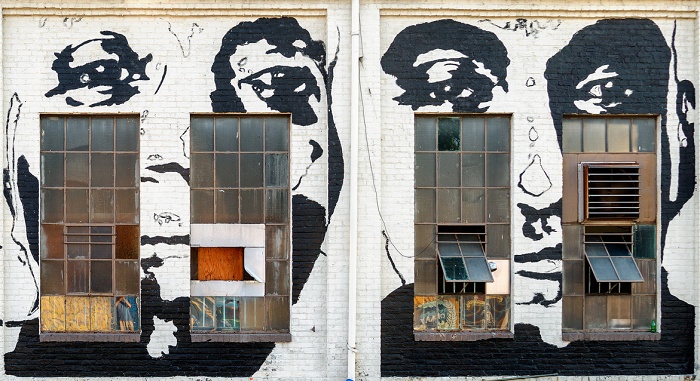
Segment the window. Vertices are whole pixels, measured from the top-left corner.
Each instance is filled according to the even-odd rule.
[[[136,332],[140,331],[139,202],[139,131],[138,116],[41,116],[41,333],[109,333]]]
[[[451,335],[455,340],[469,340],[492,337],[502,330],[505,338],[510,325],[510,118],[503,116],[415,116],[415,244],[414,335],[417,340],[438,340],[434,334],[442,331],[465,332],[469,335]]]
[[[290,300],[290,252],[289,129],[289,116],[258,116],[217,115],[213,116],[193,116],[191,120],[191,292],[190,318],[193,340],[211,340],[205,334],[232,333],[226,340],[248,340],[288,341]],[[241,334],[283,333],[266,338]]]
[[[564,119],[563,138],[564,183],[563,204],[563,340],[595,339],[618,340],[656,339],[656,334],[650,334],[652,322],[657,320],[656,208],[657,203],[655,137],[656,121],[654,117],[641,116],[637,117],[568,117]]]

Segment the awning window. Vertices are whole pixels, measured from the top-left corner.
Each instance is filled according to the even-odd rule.
[[[440,226],[438,229],[438,253],[444,276],[446,282],[493,282],[493,278],[485,256],[485,230],[484,226]]]
[[[586,227],[586,231],[584,237],[584,249],[586,258],[597,281],[600,282],[644,282],[643,278],[632,256],[632,236],[631,227]]]

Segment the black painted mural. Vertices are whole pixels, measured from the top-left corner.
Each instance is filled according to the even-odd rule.
[[[438,341],[413,341],[413,283],[402,286],[383,299],[381,307],[381,376],[413,376],[578,375],[622,375],[689,374],[693,372],[694,354],[694,307],[672,295],[668,287],[668,272],[661,269],[661,311],[663,326],[660,341],[576,341],[560,348],[544,342],[537,326],[515,322],[513,339],[495,339],[472,342]],[[552,119],[560,149],[563,114],[661,114],[661,254],[663,258],[669,222],[693,195],[695,184],[694,124],[686,117],[695,107],[695,90],[692,82],[677,79],[676,110],[679,120],[678,137],[669,137],[665,127],[671,50],[657,25],[648,19],[612,19],[599,21],[578,31],[565,47],[548,60],[545,75]],[[429,86],[406,85],[421,77],[427,83],[428,75],[415,72],[422,64],[414,59],[389,59],[395,54],[397,44],[408,50],[438,40],[443,53],[458,49],[442,43],[447,40],[456,47],[456,41],[473,40],[465,35],[453,34],[451,40],[436,38],[434,32],[422,32],[426,25],[457,25],[451,19],[407,27],[399,33],[381,61],[385,72],[397,78],[397,84],[407,92],[395,99],[401,105],[412,104],[414,110],[427,103],[417,103],[409,87],[414,86],[422,91]],[[561,218],[561,199],[542,210],[519,202],[518,207],[526,220],[521,230],[525,238],[535,241],[554,231],[548,220],[554,216]],[[546,308],[561,301],[561,272],[544,273],[520,270],[516,275],[532,279],[559,282],[559,291],[554,300],[536,292],[530,301],[518,304],[538,304]],[[514,255],[514,263],[534,263],[561,260],[562,246],[558,245],[535,252]],[[677,172],[671,172],[671,143],[674,139],[678,150]],[[542,195],[521,184],[519,189],[532,197]],[[677,180],[678,188],[672,198],[670,188],[672,176]],[[463,110],[453,107],[453,111],[485,111],[473,108]],[[451,54],[443,54],[443,61],[453,60]],[[400,68],[401,61],[413,63]],[[435,106],[444,104],[433,97]]]

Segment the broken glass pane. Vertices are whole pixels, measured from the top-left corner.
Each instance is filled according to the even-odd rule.
[[[460,118],[452,117],[446,117],[444,118],[438,118],[438,151],[460,151]]]

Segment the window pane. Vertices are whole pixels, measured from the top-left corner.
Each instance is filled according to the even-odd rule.
[[[506,295],[486,295],[486,303],[491,312],[485,315],[486,324],[488,329],[506,330],[510,328],[510,296]]]
[[[115,261],[115,281],[116,287],[115,294],[138,294],[140,290],[140,275],[138,261]]]
[[[191,297],[190,311],[191,321],[191,330],[210,330],[214,328],[214,315],[215,297]]]
[[[270,298],[266,297],[265,300],[267,307],[267,328],[274,331],[285,331],[289,330],[290,312],[289,301],[289,297],[272,297]]]
[[[240,307],[239,298],[235,297],[216,297],[216,320],[217,330],[226,331],[236,331],[240,330]]]
[[[139,177],[138,158],[138,154],[116,154],[116,187],[138,187],[140,181]]]
[[[110,153],[108,154],[91,154],[91,171],[90,182],[92,187],[114,187],[114,155]]]
[[[241,223],[263,223],[264,221],[263,211],[264,199],[264,191],[261,189],[257,189],[249,190],[245,189],[240,191],[241,197],[240,205],[241,211]]]
[[[415,119],[415,151],[435,151],[436,147],[436,125],[434,117],[417,117]]]
[[[461,314],[461,325],[463,329],[484,329],[484,310],[485,304],[484,295],[465,295],[461,297],[462,302],[460,316]]]
[[[114,221],[114,211],[115,207],[114,198],[114,191],[110,189],[101,189],[97,190],[91,190],[90,199],[90,222],[105,222],[109,223]]]
[[[467,273],[467,269],[465,265],[463,257],[448,257],[440,256],[440,260],[444,275],[446,281],[464,281],[469,280]]]
[[[90,261],[91,269],[91,292],[102,293],[112,293],[112,272],[111,261]]]
[[[115,191],[116,193],[116,222],[123,223],[139,223],[139,192],[132,189],[119,189]]]
[[[438,153],[438,187],[460,187],[460,153],[451,154],[453,153]]]
[[[116,242],[115,257],[118,259],[138,259],[139,257],[140,240],[139,233],[139,225],[116,225]]]
[[[266,189],[265,216],[265,222],[270,223],[283,223],[288,221],[289,199],[289,195],[287,189]]]
[[[106,244],[91,244],[90,247],[90,259],[112,259],[112,245]]]
[[[239,119],[236,117],[217,117],[215,130],[216,134],[216,143],[215,141],[216,151],[229,152],[238,152],[238,123]],[[198,147],[204,148],[210,146],[200,144]],[[211,139],[211,136],[206,135],[204,139]],[[205,128],[211,128],[209,125]],[[209,149],[201,149],[205,151]]]
[[[461,206],[461,196],[460,189],[438,189],[438,222],[460,222]]]
[[[563,244],[562,255],[563,259],[578,259],[582,258],[581,241],[582,233],[582,229],[581,225],[566,225],[562,224],[563,236]]]
[[[438,151],[459,151],[461,146],[460,143],[460,118],[454,117],[447,118],[438,118]]]
[[[642,277],[639,270],[636,265],[633,258],[629,257],[611,257],[612,262],[614,265],[619,277],[621,281],[643,281]]]
[[[265,154],[265,187],[286,187],[288,183],[288,157],[286,153],[284,154]]]
[[[415,153],[415,186],[435,187],[436,181],[436,170],[435,153]]]
[[[458,330],[460,327],[459,304],[461,299],[460,296],[452,296],[440,295],[437,300],[438,310],[437,329],[443,331],[451,331]]]
[[[585,296],[585,308],[584,329],[607,329],[607,296]]]
[[[484,154],[462,154],[462,186],[471,187],[483,187],[485,183],[484,179],[485,175],[485,167]]]
[[[239,210],[238,201],[239,189],[217,189],[215,194],[216,200],[216,223],[237,223],[239,220]]]
[[[421,260],[419,261],[415,261],[414,270],[415,294],[430,295],[437,294],[437,260]]]
[[[606,119],[592,119],[585,118],[583,125],[583,152],[605,152],[606,148],[605,141],[606,136],[605,125]]]
[[[438,319],[437,314],[437,304],[436,297],[414,296],[414,308],[413,329],[416,331],[434,331],[437,327],[437,323]]]
[[[76,154],[68,153],[66,156],[66,187],[88,187],[88,172],[89,174],[88,154]]]
[[[89,206],[88,189],[66,189],[66,218],[65,216],[66,222],[89,222]]]
[[[626,329],[631,328],[631,301],[632,297],[628,295],[617,295],[613,296],[609,296],[607,302],[608,328],[613,329]]]
[[[469,275],[469,280],[477,282],[492,282],[493,280],[489,266],[486,261],[484,257],[479,258],[473,257],[465,258],[465,260]]]
[[[227,188],[238,187],[238,154],[221,154],[217,153],[216,157],[215,186],[218,188]]]
[[[587,258],[592,270],[595,277],[598,282],[608,282],[615,281],[619,280],[619,279],[615,272],[611,261],[609,257],[589,257]]]
[[[633,254],[635,258],[656,258],[656,225],[639,225],[635,225],[634,230],[634,239]]]
[[[263,118],[257,117],[242,117],[240,120],[240,150],[244,152],[259,152],[263,150]]]
[[[66,246],[67,254],[68,259],[89,259],[89,244],[67,244]]]
[[[264,298],[244,297],[246,298],[241,298],[242,311],[241,326],[241,331],[259,331],[264,329]]]
[[[64,157],[62,153],[43,153],[41,156],[41,176],[42,186],[51,187],[63,187],[64,175]]]
[[[510,208],[509,189],[487,189],[487,221],[493,223],[510,223]]]
[[[66,151],[87,151],[89,148],[89,138],[88,117],[66,117]]]
[[[91,151],[114,151],[114,117],[93,117],[91,121]]]
[[[41,261],[41,291],[42,295],[61,295],[65,294],[64,273],[64,261]]]
[[[491,151],[510,152],[510,118],[506,117],[492,117],[487,119],[487,150]]]
[[[265,266],[265,294],[268,295],[281,295],[279,296],[289,295],[289,261],[266,261]]]
[[[562,122],[562,150],[564,153],[575,152],[582,152],[581,139],[581,126],[582,120],[579,118],[564,118]]]
[[[107,332],[112,331],[114,323],[113,304],[113,298],[109,296],[98,297],[93,296],[89,298],[90,306],[90,330],[93,332]]]
[[[630,152],[630,120],[628,119],[612,118],[608,120],[607,135],[607,144],[608,142],[607,152]]]
[[[41,117],[41,150],[48,151],[62,151],[64,147],[64,118],[60,117]]]
[[[564,296],[563,299],[562,312],[563,310],[563,320],[562,324],[563,328],[568,329],[580,330],[583,329],[583,297]]]
[[[640,260],[636,261],[641,274],[645,282],[632,283],[632,292],[635,294],[652,294],[656,292],[656,283],[657,279],[656,274],[656,260]]]
[[[240,186],[246,188],[254,188],[263,186],[263,154],[240,154]]]
[[[193,117],[191,120],[190,139],[191,143],[191,152],[209,152],[213,151],[214,145],[214,122],[213,118]],[[224,138],[221,143],[222,145],[227,141]]]
[[[138,117],[116,117],[116,151],[127,151],[136,152],[138,151],[139,135],[140,134],[139,127],[139,121]]]
[[[504,187],[510,185],[510,154],[489,154],[487,158],[487,187]]]
[[[192,154],[190,159],[191,161],[191,187],[194,188],[213,187],[214,181],[214,154]]]
[[[484,189],[462,189],[462,223],[480,223],[484,222],[485,206],[484,193]]]
[[[265,120],[265,151],[288,151],[288,118],[284,117],[267,117]]]
[[[462,151],[485,151],[484,142],[484,136],[485,138],[484,127],[485,119],[477,117],[464,117],[462,120]]]
[[[435,258],[435,225],[415,225],[415,233],[414,254],[416,258]]]
[[[214,223],[214,190],[191,190],[191,209],[192,223]]]
[[[635,135],[637,138],[635,142],[633,138],[633,149],[639,152],[655,152],[655,145],[656,137],[655,128],[656,122],[654,118],[635,118],[633,121],[633,131],[637,131]]]
[[[651,326],[651,322],[656,319],[656,296],[634,296],[632,303],[632,328],[634,329],[649,330]]]
[[[510,225],[489,224],[487,227],[487,258],[509,258],[511,251],[511,242]]]
[[[64,258],[63,233],[63,225],[51,224],[41,224],[41,258],[62,259]]]
[[[68,293],[88,293],[88,261],[67,261],[67,275],[66,279],[68,286]]]
[[[563,272],[562,276],[563,280],[563,295],[581,295],[584,291],[584,262],[581,260],[565,260],[563,263]]]
[[[266,233],[266,244],[265,246],[267,259],[284,259],[288,258],[289,244],[289,238],[288,227],[285,225],[266,225],[265,229]]]
[[[415,189],[415,218],[416,222],[436,222],[435,197],[435,189]]]

